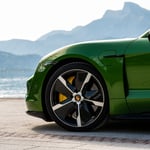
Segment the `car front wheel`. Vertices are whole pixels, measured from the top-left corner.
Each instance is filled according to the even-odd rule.
[[[69,63],[58,68],[52,75],[49,79],[46,87],[45,100],[46,108],[49,115],[54,121],[62,127],[68,130],[77,131],[83,131],[93,129],[103,125],[107,118],[108,114],[108,98],[104,82],[102,78],[98,72],[92,68],[92,66],[86,63],[80,62],[76,62],[72,63]]]

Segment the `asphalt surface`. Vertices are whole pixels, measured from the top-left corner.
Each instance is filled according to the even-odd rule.
[[[150,149],[150,121],[118,121],[108,123],[105,127],[96,131],[88,132],[72,132],[66,131],[57,125],[53,122],[49,123],[42,120],[43,119],[36,118],[26,115],[25,110],[26,112],[26,107],[25,103],[23,99],[0,99],[0,150],[71,150],[69,149],[76,150],[115,150],[125,150],[129,149],[133,150],[144,149]]]

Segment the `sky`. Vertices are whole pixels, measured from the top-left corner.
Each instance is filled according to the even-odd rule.
[[[123,8],[124,2],[134,2],[142,7],[150,10],[150,0],[0,0],[0,41],[14,39],[20,39],[35,40],[39,38],[43,35],[54,30],[71,30],[77,26],[83,26],[93,21],[93,20],[100,19],[104,14],[106,10],[119,10]]]

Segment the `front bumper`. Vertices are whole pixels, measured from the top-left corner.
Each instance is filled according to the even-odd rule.
[[[42,112],[28,111],[25,112],[28,114],[28,115],[40,118],[46,121],[49,121],[51,120],[48,120],[44,113]]]
[[[26,105],[27,109],[26,113],[31,116],[37,117],[45,120],[46,121],[52,121],[52,120],[48,114],[47,113],[42,104],[42,91],[43,79],[40,75],[39,73],[38,75],[30,77],[27,82],[27,86],[26,101]]]

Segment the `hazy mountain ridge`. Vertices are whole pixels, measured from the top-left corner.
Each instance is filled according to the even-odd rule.
[[[0,41],[0,51],[11,52],[9,53],[21,55],[32,54],[39,54],[40,50],[41,52],[43,48],[43,46],[39,44],[37,43],[39,42],[27,40],[15,39],[11,39],[13,40],[4,41]]]
[[[30,69],[28,70],[36,69],[34,68],[38,65],[37,64],[41,57],[38,55],[16,55],[6,52],[4,52],[0,51],[0,71],[2,71],[3,69],[3,71],[11,69],[17,70],[28,69],[26,70]]]
[[[96,40],[115,38],[136,37],[138,36],[150,28],[150,24],[149,20],[150,16],[150,10],[147,10],[134,3],[126,2],[122,10],[116,10],[118,11],[111,10],[107,10],[103,17],[90,23],[85,26],[79,26],[70,31],[62,31],[64,30],[53,31],[42,36],[38,39],[36,41],[22,40],[17,39],[6,41],[0,41],[0,49],[1,51],[10,52],[16,54],[24,55],[27,54],[37,54],[42,56],[48,53],[57,48],[61,47],[65,45],[83,41]]]

